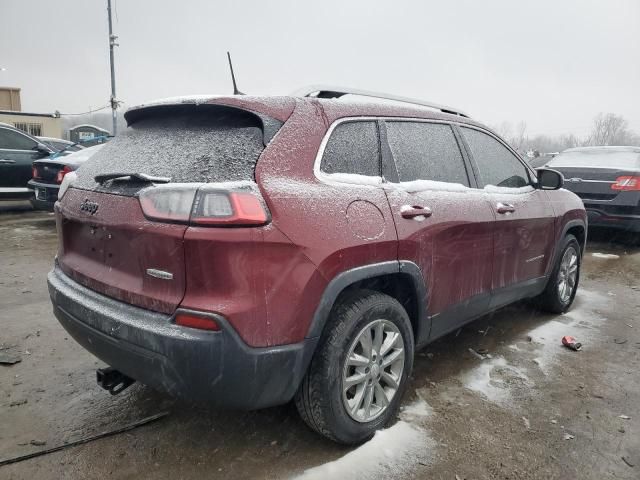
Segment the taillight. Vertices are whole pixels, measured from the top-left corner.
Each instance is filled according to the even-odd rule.
[[[640,176],[621,176],[617,178],[615,183],[611,185],[612,190],[625,191],[640,191]]]
[[[74,171],[65,175],[61,184],[58,191],[58,200],[62,200],[64,195],[69,188],[75,181],[77,178],[77,173]]]
[[[37,169],[36,166],[32,166],[32,178],[35,179],[40,179],[39,174]]]
[[[159,185],[143,190],[139,196],[140,203],[145,216],[151,219],[206,226],[253,226],[266,224],[269,220],[269,215],[255,184],[247,182],[242,184],[235,184],[227,188],[222,184],[173,184]]]
[[[178,325],[204,330],[219,331],[220,327],[216,321],[212,318],[208,316],[200,316],[196,314],[186,313],[178,313],[175,319],[175,323]]]
[[[61,184],[65,175],[73,170],[68,166],[64,166],[62,169],[57,172],[56,177],[56,183]]]

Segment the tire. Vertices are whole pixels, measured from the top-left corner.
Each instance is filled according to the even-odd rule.
[[[305,377],[295,397],[296,406],[303,420],[314,430],[333,441],[344,444],[358,444],[372,437],[376,430],[383,428],[394,420],[412,371],[414,350],[414,337],[409,317],[400,303],[390,296],[370,290],[356,290],[346,295],[335,305]],[[343,385],[364,377],[365,379],[343,391]],[[368,338],[373,341],[368,356],[364,348]],[[382,338],[382,347],[376,342],[376,338]],[[390,385],[395,382],[398,387],[394,390]],[[347,365],[347,356],[354,359]],[[368,402],[371,409],[365,408]],[[381,356],[377,352],[384,352]],[[369,391],[373,392],[369,398]]]
[[[546,287],[543,293],[535,299],[538,307],[547,312],[554,313],[564,313],[570,308],[574,300],[579,283],[581,263],[581,251],[580,246],[576,238],[572,235],[567,235],[562,241],[560,247],[560,253],[557,258],[553,270]],[[575,279],[568,294],[562,292],[560,283],[568,272],[564,270],[563,260],[566,260],[568,255],[575,254]]]

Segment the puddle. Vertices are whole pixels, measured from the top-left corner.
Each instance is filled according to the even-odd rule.
[[[432,415],[433,411],[430,405],[421,398],[413,403],[402,408],[399,421],[389,428],[377,432],[372,439],[338,459],[309,469],[298,476],[294,480],[325,480],[329,479],[354,480],[404,478],[417,469],[429,465],[432,461],[436,444],[425,429],[415,423]]]
[[[404,421],[399,421],[390,428],[378,431],[371,440],[335,461],[329,462],[307,470],[295,480],[325,480],[333,478],[344,480],[398,478],[402,478],[423,464],[431,463],[433,442],[424,430]]]

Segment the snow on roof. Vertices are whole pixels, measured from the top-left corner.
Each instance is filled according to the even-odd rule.
[[[107,130],[102,128],[95,125],[89,124],[79,124],[81,125],[76,125],[70,128],[70,130],[73,130],[84,127],[85,128],[93,128],[99,130],[108,134],[111,133]]]
[[[43,141],[59,142],[67,144],[73,144],[73,142],[63,139],[53,137],[37,136],[36,138]]]
[[[640,147],[636,146],[589,146],[585,147],[580,147],[570,148],[563,151],[563,152],[576,152],[585,151],[583,152],[592,151],[594,152],[599,151],[607,151],[630,152],[640,152]]]
[[[183,104],[201,104],[213,99],[227,97],[230,95],[202,94],[197,94],[191,95],[169,97],[147,101],[147,102],[130,107],[127,111],[135,110],[151,106],[153,106]]]

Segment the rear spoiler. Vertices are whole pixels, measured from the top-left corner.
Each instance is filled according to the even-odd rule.
[[[174,103],[165,103],[146,105],[129,109],[124,115],[127,125],[130,126],[140,120],[146,118],[176,114],[187,114],[196,112],[201,113],[209,110],[212,116],[218,115],[243,113],[254,117],[261,127],[263,134],[263,143],[265,148],[282,126],[283,122],[263,114],[234,106],[224,105],[216,103],[206,103],[193,100],[189,101],[177,101]]]

